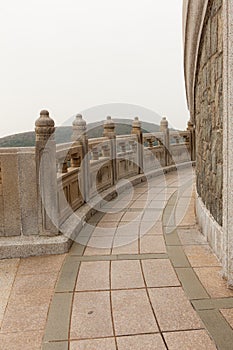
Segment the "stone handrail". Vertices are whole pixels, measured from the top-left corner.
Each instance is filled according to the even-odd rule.
[[[8,148],[0,149],[0,237],[23,236],[59,236],[59,227],[69,218],[71,214],[98,194],[116,184],[119,180],[130,177],[174,164],[193,160],[193,130],[189,124],[189,129],[185,131],[169,131],[166,119],[162,119],[159,132],[142,134],[141,124],[137,117],[133,122],[131,135],[124,135],[116,136],[114,123],[109,116],[103,126],[103,137],[91,139],[87,139],[86,124],[81,115],[77,116],[73,124],[72,142],[56,145],[53,137],[55,126],[47,111],[42,111],[40,117],[36,122],[36,147],[24,148]]]

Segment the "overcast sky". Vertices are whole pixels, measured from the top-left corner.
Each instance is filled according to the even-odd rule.
[[[38,116],[41,109],[48,109],[57,125],[61,125],[74,114],[85,110],[97,105],[113,103],[123,103],[140,105],[161,115],[166,115],[173,126],[179,128],[185,128],[189,117],[186,105],[183,74],[182,29],[182,0],[146,0],[142,1],[134,0],[9,0],[0,2],[0,95],[1,121],[0,136],[33,129],[35,120]],[[100,115],[99,120],[106,117]]]

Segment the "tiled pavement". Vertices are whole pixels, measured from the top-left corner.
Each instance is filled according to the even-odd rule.
[[[185,187],[184,182],[193,176],[187,168],[178,178],[176,173],[170,173],[156,178],[135,187],[132,193],[125,193],[103,207],[106,214],[97,213],[85,227],[67,255],[40,257],[6,260],[0,261],[0,350],[35,350],[39,349],[48,350],[164,350],[190,350],[214,349],[227,350],[233,349],[233,291],[228,289],[220,274],[221,269],[218,261],[195,225],[194,202],[192,195],[191,183]],[[178,194],[177,189],[183,189]]]

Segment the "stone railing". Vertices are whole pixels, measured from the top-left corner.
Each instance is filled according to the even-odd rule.
[[[55,144],[54,137],[55,126],[47,111],[42,111],[40,117],[36,122],[36,146],[32,148],[16,148],[0,149],[0,237],[23,236],[59,236],[59,228],[71,215],[75,211],[97,195],[114,185],[120,180],[148,172],[171,165],[193,160],[193,142],[194,138],[192,125],[185,131],[169,131],[167,119],[163,117],[160,127],[160,132],[154,133],[142,133],[141,123],[137,117],[133,122],[131,135],[116,136],[114,122],[109,116],[103,125],[103,137],[92,139],[87,139],[86,124],[81,115],[77,115],[73,123],[73,129],[72,142],[58,145]]]

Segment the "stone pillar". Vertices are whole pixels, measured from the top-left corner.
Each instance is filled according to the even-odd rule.
[[[138,147],[137,146],[138,152],[138,160],[139,174],[143,173],[143,161],[144,147],[142,130],[141,126],[141,122],[139,119],[139,117],[135,117],[133,122],[132,123],[132,129],[131,134],[133,134],[137,135]]]
[[[115,124],[111,118],[111,116],[107,116],[106,121],[105,121],[103,126],[104,128],[103,136],[109,138],[110,142],[110,157],[112,164],[112,173],[113,185],[116,184],[117,180],[117,169],[116,156],[117,158],[116,149],[116,141]]]
[[[233,289],[233,210],[233,136],[233,59],[233,2],[230,0],[223,1],[223,98],[223,173],[223,247],[224,251],[223,258],[223,273],[228,282],[229,287]]]
[[[170,138],[169,133],[168,122],[165,116],[163,116],[161,121],[160,124],[160,131],[164,133],[164,145],[165,153],[164,151],[165,157],[165,166],[166,166],[170,165],[171,161],[170,160]]]
[[[55,127],[54,122],[50,117],[48,111],[42,110],[40,113],[40,117],[35,121],[36,145],[35,147],[36,157],[37,189],[39,214],[39,224],[40,234],[45,235],[57,235],[59,231],[58,224],[58,211],[57,188],[56,158],[56,146],[54,136]]]
[[[82,146],[81,164],[80,183],[80,187],[83,198],[85,202],[88,202],[89,198],[90,188],[90,167],[88,149],[88,141],[87,132],[86,121],[84,120],[83,119],[81,114],[77,114],[74,121],[73,120],[72,129],[73,127],[72,141]]]
[[[195,161],[196,159],[196,150],[195,133],[195,128],[193,123],[190,119],[188,122],[187,130],[191,131],[190,132],[190,151],[191,161]]]

